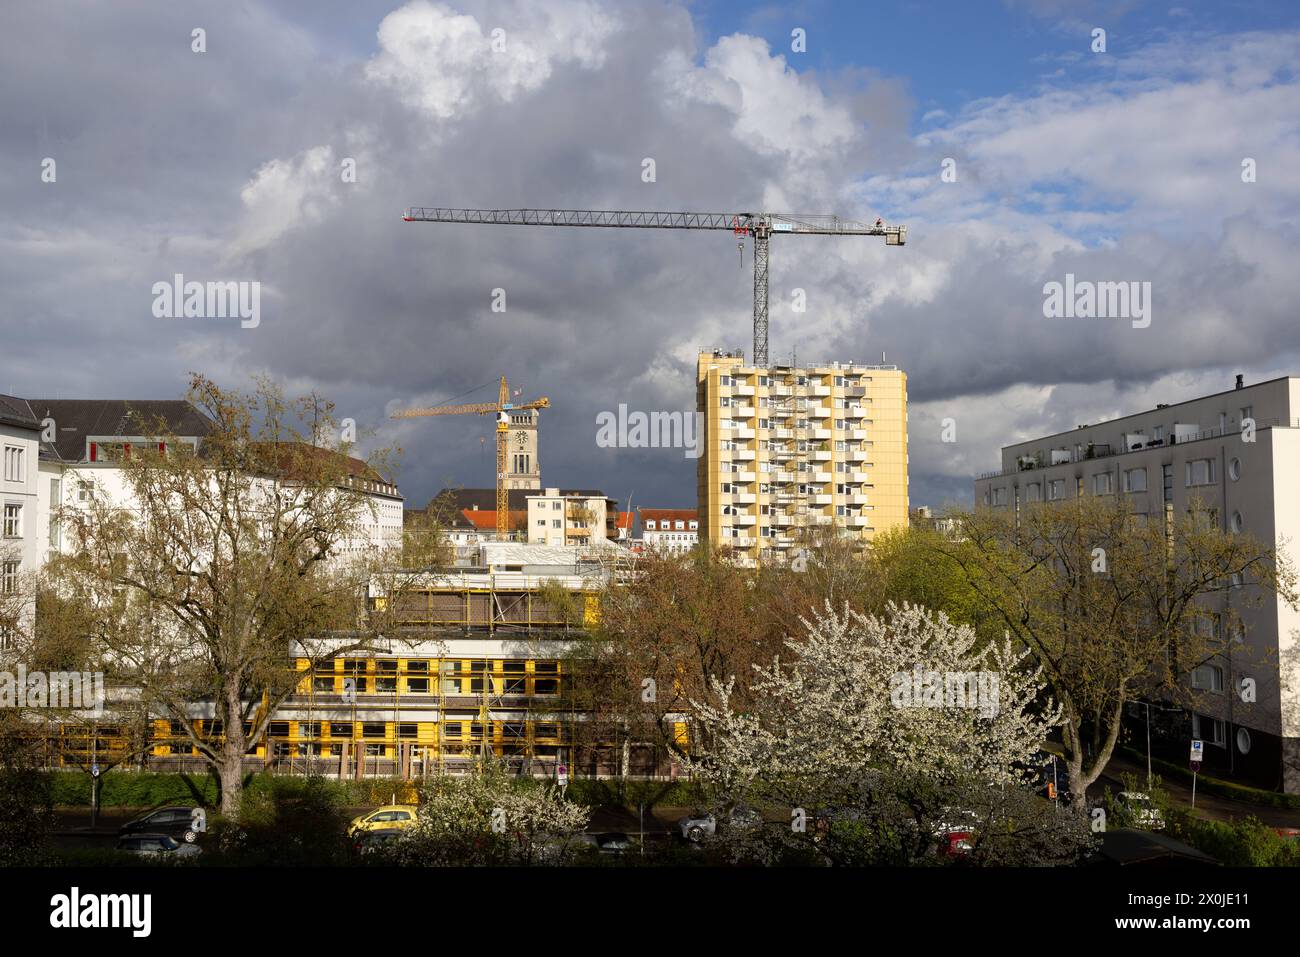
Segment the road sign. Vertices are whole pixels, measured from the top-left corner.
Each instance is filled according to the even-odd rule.
[[[91,772],[93,777],[98,777],[100,774],[100,768],[97,763],[92,766]]]
[[[1191,740],[1190,760],[1195,763],[1201,763],[1203,759],[1204,747],[1204,741],[1197,739]]]
[[[568,772],[567,765],[563,764],[557,765],[557,783],[562,787],[567,786],[568,780]]]

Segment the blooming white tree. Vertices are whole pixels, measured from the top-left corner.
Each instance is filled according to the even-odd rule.
[[[497,763],[486,762],[464,777],[445,776],[427,781],[416,824],[392,847],[393,859],[399,863],[432,866],[561,863],[573,848],[572,838],[586,827],[590,814],[588,809],[565,799],[556,786],[515,778]]]
[[[831,609],[802,623],[806,633],[785,642],[793,658],[756,669],[752,709],[740,714],[730,704],[732,682],[718,684],[719,706],[695,701],[692,749],[687,766],[717,795],[718,835],[741,853],[756,852],[770,861],[775,855],[801,852],[831,863],[905,863],[929,858],[943,833],[955,830],[986,833],[998,860],[1007,859],[1006,841],[994,841],[993,835],[1038,833],[1028,820],[1055,821],[1050,805],[1023,801],[1035,772],[1032,757],[1060,718],[1059,709],[1043,695],[1038,670],[1025,667],[1025,656],[1008,642],[979,646],[974,631],[917,606],[891,604],[881,618]],[[762,810],[769,823],[753,825],[751,816],[734,814],[739,803]]]

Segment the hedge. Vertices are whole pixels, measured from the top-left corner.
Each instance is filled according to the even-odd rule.
[[[1196,783],[1198,791],[1226,798],[1274,808],[1300,810],[1300,795],[1289,794],[1261,789],[1208,776],[1198,772]],[[1166,777],[1172,777],[1190,786],[1192,776],[1191,771],[1184,766],[1153,757],[1152,767]],[[1129,758],[1140,764],[1145,764],[1147,755],[1125,745],[1119,749]]]

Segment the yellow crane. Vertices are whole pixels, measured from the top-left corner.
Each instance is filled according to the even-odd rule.
[[[505,479],[507,472],[507,439],[509,428],[509,413],[513,410],[540,409],[549,408],[550,398],[543,396],[526,403],[512,403],[507,379],[504,374],[500,380],[499,397],[497,403],[477,403],[408,409],[393,414],[392,418],[398,419],[458,414],[496,414],[496,532],[499,540],[507,541],[509,530],[508,523],[509,499]]]

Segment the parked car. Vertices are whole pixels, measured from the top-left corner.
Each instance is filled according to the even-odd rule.
[[[626,833],[618,832],[603,832],[601,833],[585,833],[578,835],[578,839],[582,844],[595,849],[602,855],[613,856],[622,856],[632,848],[632,841]]]
[[[371,829],[357,831],[352,839],[354,852],[360,855],[365,855],[394,842],[400,838],[406,831],[406,827],[378,827]]]
[[[116,846],[116,850],[139,856],[152,858],[173,856],[177,858],[187,858],[196,856],[201,853],[201,848],[194,843],[181,843],[164,833],[134,833],[119,839]]]
[[[938,840],[938,854],[951,857],[961,857],[969,854],[972,850],[979,818],[974,811],[957,808],[945,809],[935,829],[935,833]]]
[[[119,828],[119,836],[148,833],[157,834],[165,834],[179,841],[194,844],[201,830],[196,826],[194,811],[200,810],[189,806],[165,806],[156,808],[133,819]]]
[[[389,805],[355,817],[348,825],[347,832],[349,837],[354,837],[359,833],[364,831],[397,829],[409,827],[416,823],[418,810],[414,805]]]
[[[693,843],[698,843],[708,836],[713,836],[717,831],[717,821],[714,815],[705,811],[697,809],[677,822],[677,829],[683,838]],[[739,829],[757,826],[762,823],[762,816],[745,805],[737,805],[730,811],[727,821],[728,826]]]
[[[1162,813],[1154,804],[1149,795],[1143,792],[1132,792],[1124,791],[1116,794],[1116,804],[1127,812],[1134,822],[1140,827],[1154,829],[1162,829],[1165,823]]]

